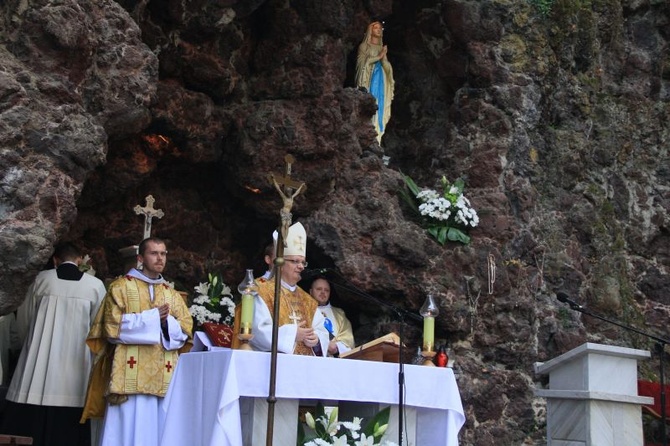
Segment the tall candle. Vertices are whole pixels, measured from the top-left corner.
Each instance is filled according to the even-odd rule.
[[[238,290],[241,296],[240,325],[241,334],[250,334],[252,328],[254,307],[254,295],[257,291],[258,288],[253,276],[253,269],[246,269],[245,278],[239,285]]]
[[[430,316],[424,317],[423,340],[423,351],[433,351],[434,338],[435,324],[435,318]]]
[[[242,295],[241,302],[241,316],[240,327],[243,329],[251,329],[253,319],[254,301],[253,295],[249,294],[244,294],[246,295]]]

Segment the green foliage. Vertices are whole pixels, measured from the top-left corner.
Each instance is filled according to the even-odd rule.
[[[555,0],[529,0],[531,5],[533,5],[540,13],[543,17],[547,17],[550,13],[555,2]]]

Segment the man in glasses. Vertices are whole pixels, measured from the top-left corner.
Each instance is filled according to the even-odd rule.
[[[289,228],[285,242],[284,263],[281,269],[281,293],[279,313],[278,352],[322,356],[327,349],[330,336],[324,326],[324,316],[317,308],[317,302],[296,284],[301,280],[301,273],[308,264],[305,260],[306,250],[306,232],[302,224],[296,223]],[[274,303],[275,295],[275,279],[266,280],[257,280],[259,288],[254,306],[253,339],[249,342],[255,350],[271,351]]]

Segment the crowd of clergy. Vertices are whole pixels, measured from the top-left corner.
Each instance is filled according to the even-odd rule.
[[[180,355],[189,351],[192,343],[193,319],[183,297],[163,278],[168,252],[165,240],[151,236],[141,242],[137,251],[137,266],[105,287],[102,281],[80,270],[81,252],[71,243],[56,246],[52,258],[54,267],[40,272],[29,289],[20,308],[2,323],[2,365],[0,379],[9,384],[0,414],[0,433],[32,437],[34,445],[109,446],[160,445],[162,404]],[[275,283],[281,283],[277,346],[278,352],[288,354],[338,356],[354,347],[352,327],[343,310],[330,305],[330,283],[323,276],[313,280],[309,293],[297,285],[306,266],[306,231],[299,222],[289,227],[284,241],[283,262],[279,279],[275,278],[273,264],[276,245],[265,254],[269,272],[256,279],[258,291],[254,298],[253,337],[250,343],[254,350],[270,352],[272,341]],[[21,350],[10,380],[7,371],[7,351]]]

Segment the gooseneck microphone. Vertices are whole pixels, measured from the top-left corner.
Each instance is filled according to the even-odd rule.
[[[581,310],[583,307],[575,302],[575,301],[571,300],[568,295],[563,292],[558,292],[557,295],[557,300],[558,300],[563,303],[567,303],[572,309],[577,310]]]
[[[312,278],[321,275],[325,274],[331,270],[328,268],[321,268],[319,269],[306,269],[301,272],[301,280],[311,279]]]

